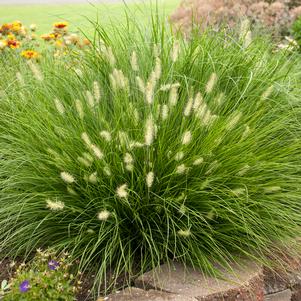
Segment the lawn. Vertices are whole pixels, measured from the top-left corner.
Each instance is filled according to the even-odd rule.
[[[68,21],[70,24],[70,29],[74,31],[80,29],[88,32],[91,27],[88,20],[97,20],[98,17],[100,21],[110,23],[111,20],[125,20],[125,12],[124,14],[125,3],[103,4],[96,5],[92,4],[76,4],[72,5],[68,4],[60,5],[4,5],[0,6],[0,23],[10,22],[14,20],[21,20],[25,25],[29,25],[35,22],[38,26],[38,33],[45,33],[50,31],[52,23],[61,20]],[[138,22],[148,20],[152,10],[155,8],[155,4],[151,4],[147,1],[144,3],[131,3],[127,5],[132,16],[135,17]],[[167,15],[172,12],[180,1],[178,0],[162,0],[158,2],[158,10],[161,14],[165,14]]]

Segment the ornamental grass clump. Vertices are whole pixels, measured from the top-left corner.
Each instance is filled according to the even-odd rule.
[[[100,38],[94,42],[95,46],[79,57],[75,65],[44,58],[38,65],[31,61],[31,69],[24,64],[17,65],[24,82],[13,79],[2,95],[0,127],[1,170],[0,243],[2,253],[17,255],[27,254],[39,247],[49,246],[61,250],[68,250],[73,259],[79,259],[79,269],[96,272],[97,283],[104,283],[112,270],[115,281],[122,272],[130,277],[171,259],[202,268],[204,272],[213,272],[216,263],[224,265],[242,255],[263,261],[267,253],[289,243],[299,234],[301,221],[300,207],[301,163],[300,101],[297,96],[298,74],[295,70],[297,61],[280,53],[274,54],[266,42],[256,39],[252,43],[250,32],[237,36],[213,32],[192,35],[190,40],[168,34],[166,29],[154,24],[152,29],[115,29],[109,36],[101,26],[96,28]]]

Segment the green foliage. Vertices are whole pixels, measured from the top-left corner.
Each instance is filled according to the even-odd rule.
[[[39,246],[48,245],[58,249],[68,249],[73,259],[80,258],[80,268],[96,272],[96,282],[105,283],[109,270],[114,269],[114,280],[125,271],[129,276],[173,259],[202,268],[206,272],[214,272],[214,262],[224,265],[242,255],[263,260],[267,251],[286,244],[299,234],[301,219],[300,211],[301,153],[300,101],[298,96],[298,62],[281,54],[272,54],[269,43],[256,39],[250,44],[250,33],[238,40],[236,36],[213,32],[191,35],[189,40],[172,35],[154,21],[152,29],[140,28],[130,23],[123,30],[119,27],[107,34],[105,29],[98,25],[94,48],[65,63],[45,56],[39,65],[7,62],[1,65],[2,82],[11,83],[6,86],[0,104],[0,203],[0,246],[3,252],[15,254],[29,253]]]
[[[9,290],[5,289],[5,295],[3,298],[4,301],[26,301],[37,300],[70,301],[75,300],[75,294],[78,288],[73,284],[75,281],[74,276],[70,272],[70,265],[68,261],[68,256],[65,255],[57,257],[49,250],[45,252],[39,250],[32,262],[26,265],[22,263],[17,270],[15,276],[10,281],[9,285]]]
[[[297,43],[298,43],[299,47],[301,47],[301,17],[297,19],[293,24],[291,29],[293,36]]]

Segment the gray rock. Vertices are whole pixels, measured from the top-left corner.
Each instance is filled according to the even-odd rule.
[[[196,299],[186,296],[168,293],[160,291],[156,291],[152,290],[147,291],[137,288],[133,287],[131,288],[127,288],[122,291],[118,293],[113,294],[104,299],[106,301],[196,301]]]
[[[273,294],[269,295],[265,297],[265,301],[290,301],[292,296],[292,294],[291,290],[287,289],[287,290]]]
[[[194,298],[200,301],[264,301],[263,286],[263,275],[261,267],[251,262],[245,262],[238,266],[233,266],[231,272],[220,269],[224,280],[206,276],[203,272],[189,267],[185,269],[184,265],[176,262],[172,262],[169,264],[165,264],[150,272],[144,274],[135,280],[135,286],[146,289],[155,289],[160,290],[178,295],[186,296]]]

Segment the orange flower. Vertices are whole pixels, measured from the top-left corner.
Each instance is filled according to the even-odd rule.
[[[66,22],[56,22],[58,23],[54,23],[53,26],[58,29],[63,29],[67,27],[68,25],[68,23]]]
[[[21,52],[21,56],[22,56],[27,59],[35,59],[39,57],[39,53],[37,51],[31,50],[25,50]]]
[[[12,29],[12,24],[10,23],[7,23],[3,24],[0,28],[0,33],[4,33],[4,34],[8,32]]]
[[[46,41],[54,40],[56,38],[55,34],[51,33],[49,34],[45,34],[41,35],[41,38]]]
[[[15,49],[20,47],[21,43],[19,41],[15,40],[7,40],[7,46],[12,49]]]
[[[90,39],[89,41],[86,37],[84,40],[83,38],[83,45],[86,45],[87,46],[91,44]]]

